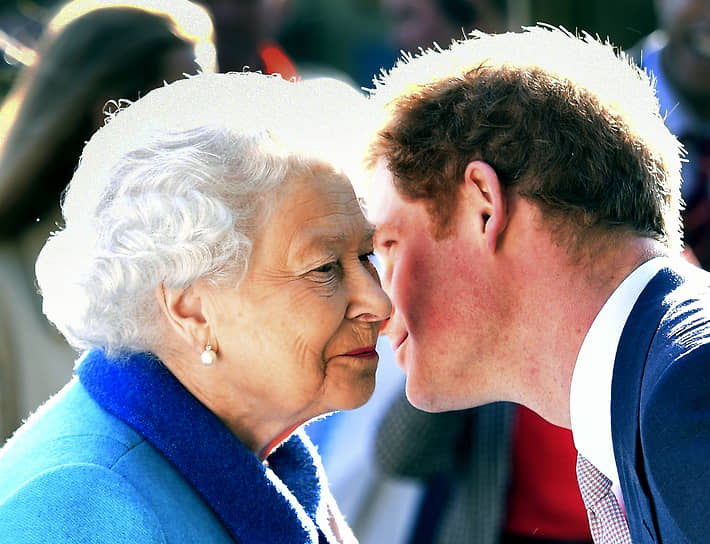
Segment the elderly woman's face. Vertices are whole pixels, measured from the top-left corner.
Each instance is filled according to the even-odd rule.
[[[381,324],[391,313],[391,304],[381,287],[370,258],[372,250],[372,227],[364,217],[348,180],[324,168],[306,177],[287,181],[283,198],[264,229],[255,237],[248,273],[237,288],[217,290],[212,305],[211,328],[219,350],[217,365],[230,365],[229,379],[241,405],[251,399],[255,408],[270,412],[263,417],[303,420],[335,409],[351,409],[364,403],[372,395],[378,358],[375,347]]]

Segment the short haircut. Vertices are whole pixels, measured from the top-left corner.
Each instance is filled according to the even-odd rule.
[[[366,103],[365,96],[334,80],[292,82],[256,73],[202,74],[161,87],[121,109],[89,140],[63,201],[64,228],[49,238],[38,259],[36,269],[46,314],[75,348],[86,349],[96,347],[115,354],[154,350],[161,334],[160,310],[154,292],[156,286],[186,287],[199,278],[220,285],[236,285],[247,271],[254,235],[269,224],[270,215],[282,194],[285,181],[325,168],[346,173],[353,150],[342,127],[357,122]]]
[[[435,223],[437,236],[445,237],[467,163],[477,159],[492,165],[507,191],[513,190],[539,205],[544,217],[552,222],[553,229],[573,252],[583,242],[623,230],[659,240],[671,248],[680,248],[680,147],[675,137],[665,127],[650,78],[610,46],[587,35],[577,37],[561,29],[534,26],[519,33],[489,35],[478,32],[444,50],[429,50],[416,57],[405,57],[376,82],[370,98],[384,114],[364,159],[369,169],[383,159],[393,174],[397,190],[406,198],[426,200]]]

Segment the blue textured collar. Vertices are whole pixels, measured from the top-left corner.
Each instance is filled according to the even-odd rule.
[[[80,381],[99,405],[134,429],[163,454],[192,485],[210,506],[235,540],[241,544],[271,542],[306,543],[328,542],[317,526],[332,538],[327,522],[327,506],[320,490],[326,486],[322,467],[309,440],[298,432],[268,457],[269,469],[225,427],[218,418],[185,389],[160,361],[149,355],[139,354],[120,360],[109,360],[102,351],[94,350],[86,354],[77,370]]]

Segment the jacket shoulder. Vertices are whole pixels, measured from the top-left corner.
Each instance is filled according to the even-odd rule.
[[[640,438],[648,484],[652,495],[661,498],[656,501],[658,521],[662,528],[673,528],[689,542],[702,542],[710,532],[710,519],[707,515],[707,492],[710,486],[710,409],[710,319],[697,316],[680,320],[681,329],[668,335],[667,340],[649,354],[649,374],[642,385],[640,416]],[[651,364],[653,358],[666,358],[666,364]],[[682,541],[681,536],[674,536],[673,541]]]
[[[233,541],[207,504],[178,470],[154,447],[126,424],[100,407],[79,382],[74,381],[42,407],[21,427],[0,452],[0,544],[34,542],[158,543],[162,542],[199,543],[225,543]]]
[[[78,381],[73,381],[43,405],[21,426],[0,451],[0,503],[10,491],[38,474],[64,464],[87,463],[109,467],[144,439],[123,423],[99,407],[91,398]]]
[[[625,338],[620,344],[614,371],[612,418],[615,454],[625,500],[631,508],[630,519],[639,516],[650,533],[663,541],[682,542],[703,541],[710,530],[710,523],[705,512],[706,500],[704,496],[710,487],[710,459],[706,453],[710,446],[710,288],[710,274],[694,267],[680,266],[674,269],[662,271],[640,298],[625,329]]]
[[[109,542],[117,544],[141,542],[155,544],[166,542],[159,522],[149,505],[131,484],[118,474],[105,467],[86,463],[77,463],[58,466],[38,474],[13,491],[0,505],[0,542],[10,542],[19,544],[60,542],[77,543]]]

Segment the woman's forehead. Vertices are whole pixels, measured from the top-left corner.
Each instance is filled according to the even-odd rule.
[[[324,248],[334,249],[347,247],[360,246],[364,243],[370,243],[375,229],[365,218],[349,181],[345,176],[334,172],[316,172],[312,175],[304,176],[290,182],[281,202],[265,229],[265,234],[271,231],[272,244],[284,246],[290,256],[300,255]]]

